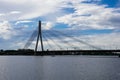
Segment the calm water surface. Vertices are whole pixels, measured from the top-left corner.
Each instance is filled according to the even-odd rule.
[[[115,57],[111,57],[87,56],[54,56],[56,57],[48,56],[11,56],[0,56],[0,80],[120,80],[120,58]]]

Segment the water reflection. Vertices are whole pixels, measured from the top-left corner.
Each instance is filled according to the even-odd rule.
[[[79,56],[57,56],[53,57],[49,56],[42,56],[44,57],[38,56],[1,56],[0,59],[0,80],[120,80],[120,71],[119,67],[120,65],[119,58],[115,57],[91,57],[87,56],[83,57]]]

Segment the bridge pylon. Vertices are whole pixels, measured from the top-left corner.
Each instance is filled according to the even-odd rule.
[[[39,21],[38,28],[37,41],[36,40],[35,52],[34,54],[36,55],[38,48],[38,44],[40,39],[41,47],[42,53],[44,50],[43,43],[42,36],[41,23],[41,21]]]

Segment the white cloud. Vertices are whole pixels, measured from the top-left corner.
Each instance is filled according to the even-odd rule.
[[[14,24],[17,25],[23,23],[30,23],[34,21],[26,20],[20,20],[22,21],[18,21]]]
[[[65,8],[63,7],[68,7],[68,4],[70,7],[69,3],[74,3],[75,5],[77,4],[78,6],[80,2],[85,1],[97,1],[95,0],[16,0],[18,1],[14,0],[0,0],[0,14],[3,13],[1,14],[5,14],[4,17],[2,17],[0,16],[0,20],[20,20],[35,18],[40,16],[44,16],[51,13],[54,13],[54,16],[58,11],[60,14],[61,9]]]
[[[7,21],[18,20],[18,18],[21,14],[21,12],[19,11],[9,11],[11,12],[4,13],[0,13],[0,21]]]
[[[44,22],[46,23],[42,24],[42,28],[43,30],[47,30],[51,29],[54,25],[54,23],[50,22]]]
[[[106,8],[106,6],[105,5],[101,5],[91,4],[80,3],[79,5],[74,5],[73,7],[75,10],[75,12],[70,14],[65,15],[60,17],[58,17],[57,22],[67,24],[73,29],[115,29],[119,27],[120,26],[119,21],[120,13],[118,13],[116,9],[112,8]],[[114,21],[115,23],[112,22]]]
[[[22,12],[18,11],[14,11],[10,12],[10,14],[20,14]]]
[[[97,46],[102,48],[103,49],[118,49],[116,48],[120,49],[120,45],[119,40],[120,42],[120,35],[119,37],[120,33],[111,33],[109,34],[103,34],[97,35],[99,34],[95,35],[91,35],[88,40],[89,40],[89,44],[90,43]]]
[[[0,22],[0,38],[7,39],[5,40],[10,39],[13,35],[17,35],[16,34],[14,30],[11,25],[10,25],[8,21],[3,21],[5,22]]]
[[[0,16],[4,16],[6,14],[2,14],[1,12]]]
[[[54,13],[60,10],[60,8],[64,3],[63,4],[64,0],[52,0],[54,1],[50,0],[17,0],[19,1],[13,0],[0,0],[0,15],[1,13],[6,14],[4,17],[0,17],[0,20],[16,20],[25,19],[29,19],[45,15],[50,13]],[[16,15],[12,16],[14,18],[11,18],[11,15],[13,15],[13,13]]]

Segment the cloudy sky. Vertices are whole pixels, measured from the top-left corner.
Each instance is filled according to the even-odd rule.
[[[0,0],[0,49],[16,49],[23,48],[25,44],[33,32],[37,27],[38,25],[38,21],[41,20],[42,22],[42,28],[44,32],[43,35],[47,38],[42,40],[44,40],[44,46],[46,49],[51,48],[50,46],[51,44],[52,48],[56,49],[57,47],[56,45],[60,46],[60,47],[65,49],[69,48],[70,50],[70,46],[74,47],[79,47],[79,49],[92,49],[91,46],[96,46],[103,49],[120,49],[120,0]],[[34,40],[33,42],[30,47],[30,48],[34,48],[35,44]],[[74,38],[69,40],[69,36],[74,36]],[[61,34],[54,31],[53,30],[61,31]],[[56,34],[57,38],[50,37]],[[79,41],[75,40],[76,38],[80,40],[81,44]],[[54,42],[57,43],[61,43],[55,45]],[[53,42],[51,38],[55,40]],[[63,33],[65,33],[63,36],[62,32]],[[64,36],[68,35],[68,37]],[[59,40],[61,39],[62,41]]]

